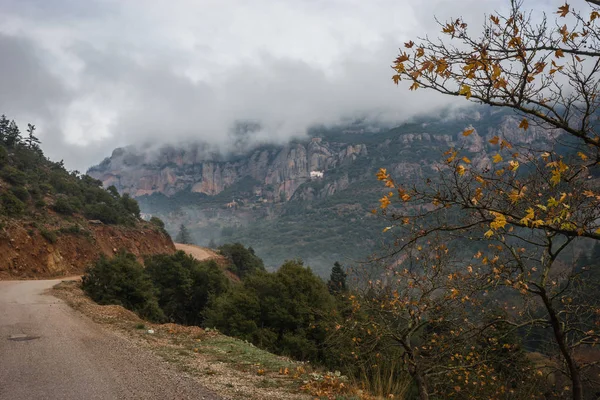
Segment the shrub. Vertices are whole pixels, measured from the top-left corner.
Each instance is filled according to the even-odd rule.
[[[38,208],[44,208],[46,206],[46,202],[42,199],[40,199],[35,202],[35,207]]]
[[[220,253],[231,261],[233,265],[229,268],[237,275],[242,278],[254,272],[265,270],[263,260],[256,255],[251,247],[246,248],[240,243],[235,243],[231,244],[226,244],[219,247]]]
[[[72,197],[68,199],[69,204],[72,206],[73,212],[80,212],[84,207],[82,201],[77,197]]]
[[[8,193],[3,193],[0,197],[3,213],[9,216],[19,216],[24,212],[25,208],[25,204],[20,200],[13,194],[6,192]]]
[[[70,202],[66,199],[62,197],[58,197],[55,201],[52,207],[55,211],[61,214],[66,215],[71,215],[74,213],[74,209]]]
[[[34,184],[35,185],[31,185],[28,191],[32,199],[37,200],[42,199],[42,194],[41,190],[39,186]]]
[[[137,261],[134,255],[130,253],[120,252],[111,259],[102,256],[87,269],[83,277],[82,288],[93,300],[100,304],[113,304],[120,305],[137,313],[140,317],[159,322],[165,319],[164,314],[158,304],[157,291],[144,269]]]
[[[303,360],[321,361],[326,358],[324,344],[327,327],[325,322],[335,309],[334,297],[330,295],[324,282],[299,261],[287,261],[276,273],[257,272],[245,279],[242,285],[236,286],[227,294],[216,299],[206,312],[206,325],[216,327],[226,334],[233,335],[252,342],[259,346],[271,351]]]
[[[55,244],[57,240],[57,236],[55,232],[54,231],[50,231],[44,228],[40,228],[40,232],[41,236],[45,238],[49,243],[54,244]]]
[[[88,234],[89,236],[89,231],[82,229],[82,227],[78,224],[74,224],[66,227],[63,227],[58,230],[59,233],[64,234],[71,234],[75,235],[84,234]]]
[[[120,216],[118,210],[105,204],[99,203],[101,204],[93,204],[87,205],[84,209],[84,215],[89,219],[95,220],[99,220],[107,224],[118,224],[120,221]]]
[[[1,172],[0,175],[4,180],[14,185],[21,185],[21,186],[26,184],[27,178],[26,174],[11,166],[5,166]]]
[[[40,190],[43,195],[53,193],[54,191],[53,187],[50,184],[46,183],[41,183],[39,186]]]
[[[152,216],[149,222],[156,226],[162,230],[166,229],[165,228],[165,225],[163,221],[159,218],[155,216]]]
[[[205,309],[212,297],[227,292],[229,282],[219,267],[214,261],[201,262],[179,250],[173,255],[159,255],[148,258],[145,263],[147,273],[158,291],[158,302],[165,314],[171,321],[191,325],[202,325]]]
[[[141,217],[140,216],[140,209],[138,204],[136,200],[132,198],[131,198],[129,194],[125,193],[120,199],[121,204],[127,213],[131,214],[132,215],[137,218]]]
[[[30,196],[28,191],[25,187],[21,186],[12,186],[10,190],[18,199],[24,202],[26,202],[29,200]]]

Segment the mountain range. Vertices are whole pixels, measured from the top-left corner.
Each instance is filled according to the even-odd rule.
[[[114,185],[119,192],[128,193],[138,200],[143,215],[159,217],[165,221],[167,230],[174,235],[182,223],[192,232],[196,243],[204,246],[238,241],[250,246],[274,269],[286,259],[301,258],[322,276],[327,276],[335,260],[350,265],[362,261],[385,244],[387,237],[381,233],[386,223],[371,212],[377,206],[384,189],[374,176],[379,168],[385,168],[405,184],[436,176],[438,168],[443,168],[443,153],[450,148],[464,148],[475,165],[484,166],[490,163],[491,140],[495,135],[516,145],[543,141],[550,133],[533,125],[526,133],[518,128],[521,118],[508,112],[482,107],[420,118],[391,128],[360,122],[344,126],[312,128],[307,137],[282,145],[263,144],[234,154],[219,154],[208,152],[206,144],[198,143],[158,147],[134,147],[118,148],[100,164],[89,169],[87,173],[107,186]],[[466,128],[475,128],[468,138],[461,134]]]

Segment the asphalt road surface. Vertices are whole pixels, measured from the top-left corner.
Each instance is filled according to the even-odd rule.
[[[200,399],[213,400],[219,397],[205,389],[193,379],[175,371],[172,367],[158,357],[105,329],[73,310],[59,299],[42,293],[60,281],[0,281],[0,400],[32,400],[55,399],[59,400],[116,399]]]

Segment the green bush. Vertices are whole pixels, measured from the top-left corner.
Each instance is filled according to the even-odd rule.
[[[12,216],[18,216],[24,213],[25,208],[25,204],[20,200],[12,193],[3,193],[0,197],[1,205],[2,203],[2,210],[5,215]]]
[[[149,222],[156,226],[162,230],[166,229],[165,228],[165,225],[163,221],[159,218],[155,216],[152,216]]]
[[[84,207],[84,214],[86,218],[93,220],[99,220],[107,224],[118,224],[121,220],[119,213],[117,209],[106,204],[90,204]]]
[[[71,206],[73,210],[73,212],[80,212],[84,207],[82,201],[77,197],[72,197],[68,199],[68,201]]]
[[[120,199],[120,202],[123,207],[125,211],[136,218],[140,218],[140,209],[138,204],[136,200],[131,198],[129,194],[125,193]]]
[[[320,361],[326,359],[326,350],[323,345],[326,336],[328,319],[335,309],[335,302],[324,282],[309,269],[304,267],[301,261],[287,261],[276,273],[257,272],[247,277],[241,285],[236,286],[227,294],[216,299],[206,312],[206,326],[216,327],[226,334],[239,337],[276,353],[293,357],[302,360]]]
[[[53,187],[50,184],[46,183],[41,183],[39,186],[41,193],[44,195],[53,193],[54,191]]]
[[[74,224],[72,225],[68,225],[70,226],[60,228],[58,231],[61,234],[68,234],[79,235],[81,234],[90,235],[90,232],[86,230],[82,229],[82,227],[78,224]]]
[[[228,279],[214,261],[201,262],[179,250],[173,255],[159,255],[148,258],[145,262],[146,271],[158,291],[158,302],[168,319],[175,322],[191,325],[201,325],[204,319],[204,311],[212,297],[227,292],[229,285]]]
[[[52,207],[54,211],[64,215],[72,215],[75,211],[75,210],[71,203],[66,199],[62,197],[58,197],[55,201]]]
[[[12,186],[10,190],[18,199],[24,202],[26,202],[29,200],[30,196],[28,191],[25,187],[21,186]]]
[[[84,291],[95,301],[100,304],[113,304],[120,305],[137,313],[140,317],[158,322],[165,321],[165,316],[158,304],[157,291],[144,269],[137,261],[134,255],[130,253],[120,252],[111,259],[103,256],[87,269],[83,277],[82,286]]]
[[[58,238],[57,237],[56,233],[54,231],[50,231],[44,228],[40,228],[40,232],[41,236],[45,238],[49,243],[54,244],[56,243]]]
[[[22,186],[26,184],[27,178],[26,174],[19,170],[11,166],[5,166],[1,172],[0,175],[5,181],[14,185],[20,185]]]
[[[235,274],[242,278],[243,278],[257,271],[265,271],[264,264],[261,258],[256,255],[251,247],[246,248],[245,246],[240,243],[234,243],[232,244],[226,244],[219,247],[219,250],[222,255],[226,257],[232,262],[232,266],[230,268]]]
[[[39,186],[35,184],[32,184],[29,189],[28,192],[32,199],[37,201],[38,200],[42,199],[42,194],[41,190]]]

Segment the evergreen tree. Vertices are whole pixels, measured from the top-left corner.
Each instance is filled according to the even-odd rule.
[[[117,189],[114,185],[110,185],[110,186],[105,189],[115,198],[118,199],[120,198],[120,195]]]
[[[175,239],[176,242],[184,244],[193,244],[192,238],[190,233],[186,226],[183,224],[181,224],[179,230],[179,231]]]
[[[335,294],[346,291],[346,279],[347,275],[344,269],[340,263],[336,261],[331,271],[330,279],[327,284],[329,290],[331,294]]]
[[[22,137],[19,129],[14,120],[12,121],[11,121],[7,129],[6,135],[5,135],[4,139],[6,146],[10,148],[14,147],[21,142]]]
[[[27,130],[28,136],[25,140],[25,142],[28,148],[34,150],[39,150],[40,148],[40,140],[34,135],[35,129],[35,125],[29,124],[28,123],[28,128]]]
[[[234,243],[232,244],[225,244],[219,247],[219,250],[221,254],[229,259],[233,264],[228,268],[241,278],[244,278],[249,275],[258,271],[265,271],[263,260],[256,255],[252,247],[246,248],[242,243]]]
[[[3,116],[0,116],[0,142],[4,143],[6,139],[7,134],[10,123],[8,119],[7,119],[5,115],[1,115]]]

